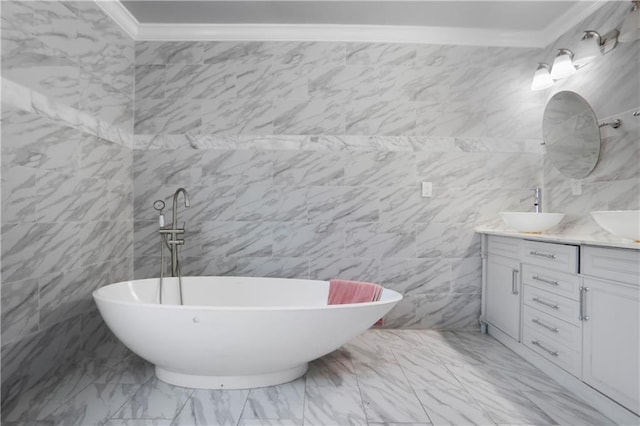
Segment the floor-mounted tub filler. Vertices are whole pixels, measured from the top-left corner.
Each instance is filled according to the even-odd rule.
[[[93,296],[105,322],[118,338],[136,354],[154,364],[157,377],[161,380],[178,386],[209,389],[234,389],[270,386],[293,380],[305,374],[309,362],[338,348],[369,328],[403,298],[400,294],[385,288],[378,302],[328,305],[329,281],[272,278],[226,277],[182,277],[182,302],[177,278],[165,277],[162,287],[163,304],[159,303],[160,280],[156,278],[121,282],[105,286],[95,291]]]

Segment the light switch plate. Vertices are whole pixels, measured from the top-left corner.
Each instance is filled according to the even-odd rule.
[[[578,179],[571,179],[571,194],[575,196],[583,195],[582,194],[582,181]]]
[[[421,191],[421,196],[426,198],[431,197],[432,197],[432,182],[422,182]]]

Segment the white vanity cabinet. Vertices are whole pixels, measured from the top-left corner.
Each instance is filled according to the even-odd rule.
[[[486,321],[516,341],[520,341],[521,297],[520,262],[519,258],[521,245],[521,241],[510,238],[492,237],[488,243],[488,252],[486,268]]]
[[[546,240],[527,237],[523,235],[508,236],[498,233],[483,236],[483,318],[491,335],[604,412],[608,412],[621,423],[640,422],[640,302],[640,250],[628,244],[613,247],[559,238]]]
[[[583,329],[582,380],[636,413],[640,415],[640,370],[639,366],[640,354],[640,251],[583,246],[582,250],[583,268]]]

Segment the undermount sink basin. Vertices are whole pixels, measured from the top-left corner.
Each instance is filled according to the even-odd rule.
[[[640,243],[640,210],[621,210],[619,211],[597,211],[591,212],[591,215],[597,224],[599,225],[607,231],[619,237],[630,239]]]
[[[564,218],[565,214],[561,213],[546,213],[524,212],[500,212],[499,215],[509,228],[512,228],[520,232],[527,232],[531,233],[536,232],[541,232],[550,228],[556,225]]]

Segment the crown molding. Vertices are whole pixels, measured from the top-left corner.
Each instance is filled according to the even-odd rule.
[[[131,37],[135,40],[137,40],[139,31],[140,23],[119,0],[94,0],[95,3],[109,16]]]
[[[542,40],[544,44],[539,47],[546,47],[552,44],[568,31],[579,24],[607,3],[607,0],[597,0],[585,7],[580,1],[565,11],[562,15],[559,16],[546,27],[544,31]]]
[[[121,28],[135,40],[160,41],[196,41],[200,40],[223,41],[326,41],[437,44],[483,46],[544,48],[553,43],[568,30],[579,23],[605,4],[607,0],[598,0],[586,7],[579,2],[549,24],[545,29],[536,31],[500,30],[473,28],[367,25],[332,25],[230,24],[150,24],[140,23],[119,0],[94,0]]]
[[[264,41],[327,41],[444,44],[525,47],[539,47],[541,36],[540,32],[508,31],[500,31],[480,29],[466,29],[443,27],[339,25],[301,25],[245,24],[241,25],[205,24],[139,24],[136,40],[172,40],[193,41],[200,40],[239,41],[259,40]]]

